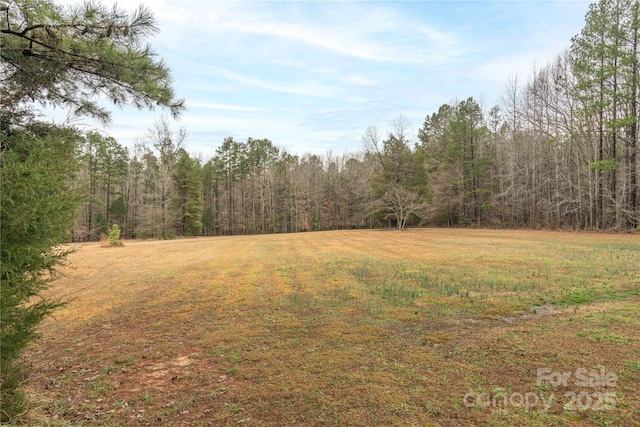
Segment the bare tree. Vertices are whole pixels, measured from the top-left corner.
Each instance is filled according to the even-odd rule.
[[[390,185],[381,198],[377,203],[377,207],[385,212],[385,219],[391,220],[396,223],[397,228],[401,230],[405,228],[408,219],[412,216],[419,218],[424,218],[426,214],[426,203],[418,192],[409,190],[400,185]]]
[[[168,119],[163,116],[154,123],[154,127],[150,129],[144,140],[150,147],[145,154],[147,166],[146,170],[147,174],[146,178],[153,180],[146,185],[145,200],[145,207],[147,211],[146,223],[151,226],[151,234],[164,239],[172,237],[174,232],[172,225],[175,221],[175,213],[170,209],[175,195],[172,174],[173,168],[177,160],[178,153],[186,138],[186,130],[182,127],[176,134],[172,131]]]

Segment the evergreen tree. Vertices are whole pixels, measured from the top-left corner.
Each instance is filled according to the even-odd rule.
[[[638,89],[638,67],[640,59],[638,53],[639,19],[639,6],[636,0],[601,0],[590,6],[584,28],[572,41],[571,54],[573,68],[577,81],[574,93],[582,104],[583,132],[587,134],[596,133],[595,155],[589,166],[597,181],[595,214],[600,228],[637,224],[637,169]],[[619,200],[627,205],[623,212],[620,208]],[[627,170],[625,174],[618,173],[623,167]]]
[[[213,160],[216,173],[215,179],[219,186],[218,195],[220,226],[221,224],[223,234],[235,234],[237,224],[236,217],[236,207],[238,200],[235,195],[236,191],[236,183],[240,180],[242,169],[242,158],[243,144],[230,137],[224,139],[223,143],[216,149],[216,153]]]
[[[2,129],[0,155],[2,180],[1,241],[1,314],[0,341],[1,365],[0,392],[2,399],[1,421],[10,420],[21,412],[18,386],[20,382],[18,357],[28,342],[34,338],[36,326],[59,302],[40,298],[40,293],[55,276],[56,269],[64,262],[66,251],[56,249],[68,238],[67,231],[76,211],[76,199],[69,186],[70,173],[76,169],[76,149],[79,139],[75,132],[34,123],[36,104],[66,108],[77,117],[90,116],[108,122],[110,113],[99,104],[99,98],[107,99],[117,106],[132,104],[139,108],[167,107],[176,116],[183,110],[183,101],[175,99],[167,66],[143,43],[146,36],[158,31],[150,10],[142,7],[130,15],[115,6],[109,9],[95,2],[86,2],[76,7],[64,8],[48,0],[14,0],[1,3],[0,24],[0,75],[0,101]]]
[[[79,200],[78,193],[72,188],[71,179],[77,170],[76,149],[80,136],[74,131],[37,123],[33,123],[22,129],[4,136],[3,141],[6,147],[1,156],[0,179],[2,186],[0,213],[0,282],[1,309],[0,314],[0,366],[1,370],[0,397],[2,404],[0,415],[1,421],[7,421],[24,410],[24,396],[17,388],[24,382],[18,357],[26,345],[37,337],[36,328],[42,319],[62,303],[58,300],[42,297],[41,293],[55,277],[69,251],[58,246],[68,240],[68,231],[74,219]]]
[[[422,142],[421,148],[428,160],[431,189],[434,200],[433,207],[436,218],[439,222],[449,225],[470,225],[475,222],[480,223],[485,210],[490,206],[491,180],[490,171],[495,157],[494,152],[488,143],[488,133],[481,108],[473,97],[451,106],[446,104],[440,107],[439,112],[427,117],[419,135]]]
[[[97,132],[89,132],[83,140],[80,157],[82,165],[81,181],[78,185],[85,193],[85,205],[80,219],[75,228],[86,231],[77,234],[76,238],[80,240],[96,240],[109,231],[109,225],[115,215],[121,223],[126,214],[127,208],[122,196],[122,190],[128,170],[128,151],[113,138],[103,135]]]
[[[203,223],[202,213],[204,204],[203,198],[202,169],[200,164],[194,159],[193,160],[184,149],[180,149],[178,153],[178,159],[173,169],[173,176],[175,183],[175,190],[177,194],[174,200],[178,212],[177,219],[177,226],[180,235],[187,236],[198,236],[202,233]]]
[[[159,31],[150,10],[141,5],[132,15],[115,6],[108,8],[96,2],[89,1],[65,9],[50,0],[14,0],[3,4],[3,10],[0,16],[1,51],[3,80],[0,86],[0,105],[3,111],[10,115],[13,122],[21,122],[32,116],[34,103],[64,107],[79,116],[90,115],[107,123],[110,119],[109,111],[100,105],[98,96],[105,97],[116,106],[131,104],[139,108],[152,109],[159,105],[168,107],[175,116],[183,110],[183,100],[175,99],[168,68],[143,41],[149,36]]]

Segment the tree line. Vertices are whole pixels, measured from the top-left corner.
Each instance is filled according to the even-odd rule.
[[[472,97],[443,104],[437,111],[427,115],[417,135],[409,135],[409,124],[399,116],[385,132],[372,125],[362,133],[362,150],[356,153],[292,155],[266,139],[224,140],[210,160],[189,155],[184,149],[185,129],[173,133],[167,119],[160,119],[131,153],[111,138],[94,133],[84,136],[78,185],[84,195],[84,205],[72,231],[73,240],[96,240],[113,223],[119,223],[126,238],[168,238],[182,236],[249,234],[394,226],[400,228],[425,225],[594,230],[633,229],[639,226],[638,133],[640,78],[638,38],[640,33],[640,3],[630,0],[602,0],[591,5],[582,31],[572,39],[571,47],[545,66],[533,69],[528,79],[510,78],[499,103],[487,109]]]
[[[206,160],[188,154],[184,148],[186,130],[173,131],[168,120],[162,117],[132,150],[123,147],[113,138],[94,132],[85,135],[79,147],[79,168],[74,186],[82,194],[83,202],[72,230],[72,238],[76,241],[96,240],[107,233],[113,223],[118,223],[124,238],[170,238],[183,236],[249,234],[371,227],[373,223],[367,208],[373,198],[370,185],[372,161],[364,155],[319,156],[313,155],[295,156],[276,146],[268,139],[248,139],[242,142],[227,137],[217,149],[213,158]]]

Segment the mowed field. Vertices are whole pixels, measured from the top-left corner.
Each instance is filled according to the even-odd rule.
[[[575,426],[640,425],[640,235],[520,231],[428,229],[403,231],[367,230],[129,242],[123,248],[103,248],[97,243],[81,245],[69,258],[71,265],[47,292],[70,301],[41,325],[42,338],[29,348],[26,357],[31,379],[28,389],[33,407],[24,422],[54,425],[350,426],[539,426],[560,425]]]

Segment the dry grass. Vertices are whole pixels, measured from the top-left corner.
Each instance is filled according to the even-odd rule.
[[[51,424],[149,425],[362,426],[385,425],[447,426],[480,425],[506,426],[515,425],[639,425],[640,409],[640,240],[637,236],[548,232],[453,230],[411,230],[405,231],[353,231],[276,235],[205,238],[157,242],[131,242],[115,251],[96,244],[82,246],[69,258],[73,266],[49,291],[72,301],[42,325],[42,339],[30,349],[27,359],[32,377],[30,388],[35,406],[24,420]],[[538,368],[575,373],[578,368],[617,374],[616,387],[580,387],[573,376],[564,387],[536,383]],[[616,407],[611,410],[569,410],[572,392],[581,399],[578,404],[594,403],[605,393],[614,393]],[[486,392],[515,398],[485,407],[465,405],[465,396],[477,396]],[[542,406],[518,407],[518,396],[556,396],[546,412]]]

